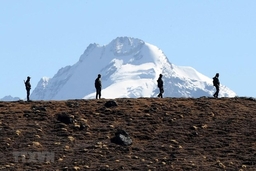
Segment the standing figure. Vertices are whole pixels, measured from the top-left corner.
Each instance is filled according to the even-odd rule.
[[[219,73],[216,73],[215,77],[213,77],[213,85],[215,86],[216,90],[216,91],[213,96],[216,98],[218,98],[219,90],[220,83],[219,78]]]
[[[28,75],[26,82],[24,79],[25,88],[26,86],[27,96],[27,101],[30,101],[30,98],[29,100],[31,86],[30,82],[30,78]]]
[[[100,100],[101,96],[101,90],[102,86],[101,81],[101,76],[99,73],[98,76],[95,80],[96,95],[96,99],[98,99],[98,96]]]
[[[162,74],[160,74],[158,80],[157,81],[158,85],[157,83],[160,93],[159,92],[158,97],[163,98],[164,89],[163,86]]]

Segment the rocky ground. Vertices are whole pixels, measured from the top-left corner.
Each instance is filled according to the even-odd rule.
[[[217,99],[211,98],[165,98],[161,99],[153,98],[141,98],[137,99],[114,99],[118,106],[110,107],[104,107],[108,99],[94,100],[43,101],[27,102],[22,101],[12,102],[0,102],[0,170],[57,170],[61,171],[68,170],[126,170],[154,170],[158,171],[165,170],[206,170],[210,171],[223,170],[235,170],[239,171],[256,170],[256,100],[252,98],[221,98]],[[116,144],[111,141],[118,129],[126,130],[132,140],[132,145],[126,146]]]

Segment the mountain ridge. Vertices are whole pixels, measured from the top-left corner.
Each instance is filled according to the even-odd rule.
[[[21,99],[18,97],[14,97],[10,95],[6,96],[0,99],[0,101],[17,101]]]

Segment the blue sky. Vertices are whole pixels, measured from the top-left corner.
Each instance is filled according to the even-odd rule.
[[[227,0],[223,1],[209,0],[160,0],[156,1],[136,0],[123,1],[119,0],[38,0],[9,0],[0,2],[0,54],[1,64],[0,71],[1,75],[0,80],[1,89],[0,98],[9,95],[25,98],[26,94],[23,81],[28,75],[32,77],[31,82],[33,90],[42,76],[53,77],[60,68],[76,63],[83,52],[90,43],[107,44],[117,37],[126,36],[139,38],[160,48],[173,64],[181,66],[190,66],[209,77],[213,77],[216,72],[220,72],[220,81],[240,96],[251,96],[256,97],[255,59],[256,53],[256,0]]]

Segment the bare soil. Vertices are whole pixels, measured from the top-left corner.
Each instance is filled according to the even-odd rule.
[[[256,170],[256,100],[252,98],[203,98],[162,98],[114,99],[119,106],[108,108],[103,105],[110,99],[90,100],[70,100],[66,101],[0,102],[0,170],[11,170],[15,171],[24,170],[53,170],[57,171],[90,170],[99,170],[103,171],[114,170],[140,170],[145,171],[154,170],[158,171],[171,170],[192,170],[211,171],[226,170],[239,171]],[[110,142],[118,128],[127,131],[134,142],[129,146],[123,146]],[[72,123],[64,123],[58,120],[59,115],[68,115]],[[41,160],[39,155],[45,152],[51,154],[50,158]],[[36,156],[30,154],[38,152]]]

